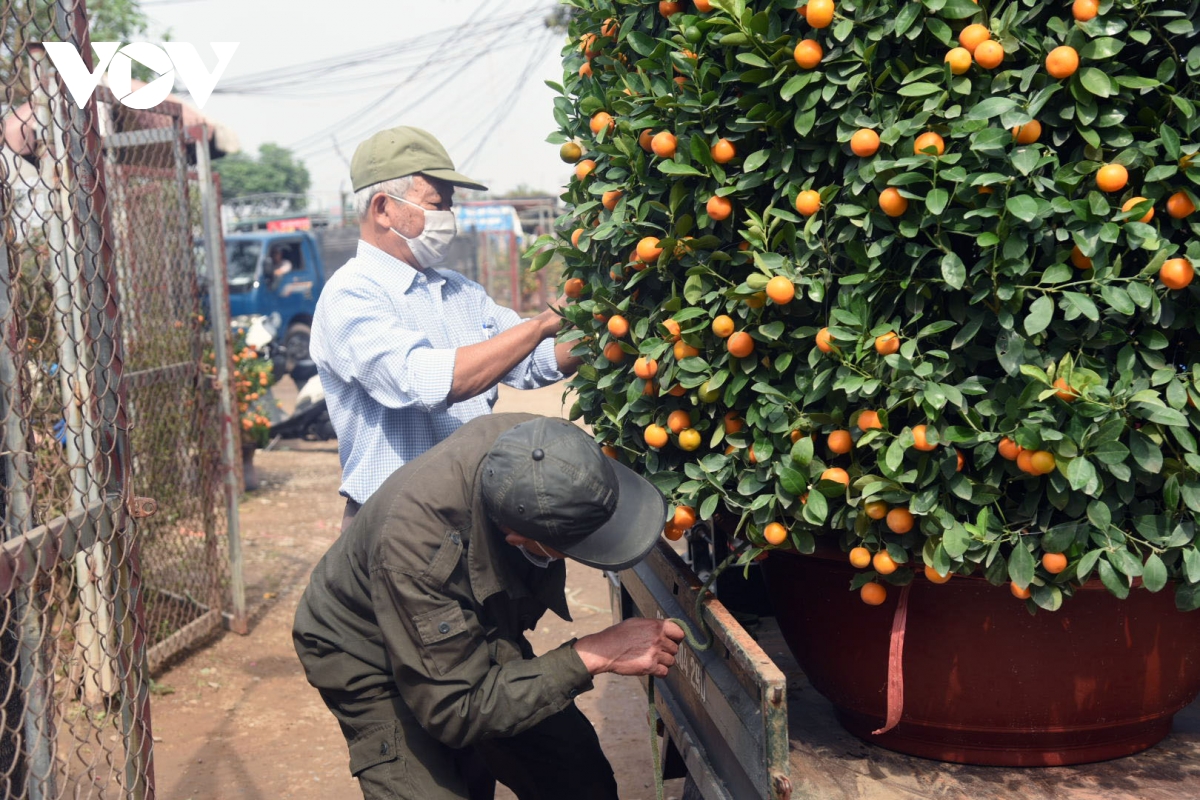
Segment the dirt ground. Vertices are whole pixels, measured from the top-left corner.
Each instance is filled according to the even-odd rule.
[[[158,796],[171,800],[310,798],[350,798],[358,796],[356,781],[349,777],[347,748],[335,722],[304,677],[289,636],[295,608],[313,566],[337,536],[343,504],[338,495],[339,467],[336,443],[282,443],[274,450],[255,454],[263,487],[246,497],[241,507],[248,603],[254,612],[250,635],[224,634],[156,677],[152,711]],[[597,679],[595,690],[580,697],[578,705],[594,724],[616,773],[622,799],[647,800],[654,797],[645,700],[635,680],[605,674]],[[572,563],[568,570],[568,602],[574,621],[569,624],[548,613],[531,640],[536,651],[545,652],[569,638],[596,631],[611,624],[607,584],[602,573]],[[563,412],[560,387],[529,392],[503,391],[496,411],[528,411],[557,416]],[[679,797],[681,781],[668,782],[668,797]],[[505,800],[514,796],[501,787],[496,797]]]

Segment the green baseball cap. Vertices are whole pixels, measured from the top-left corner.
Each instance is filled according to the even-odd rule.
[[[481,494],[490,517],[498,525],[553,548],[586,565],[602,569],[621,570],[639,563],[658,541],[666,521],[667,501],[651,482],[604,454],[594,440],[578,427],[562,419],[543,417],[513,426],[496,440],[482,463]]]
[[[486,191],[487,187],[457,172],[449,155],[440,142],[428,131],[408,126],[400,126],[375,133],[357,147],[351,161],[351,175],[353,190],[357,191],[377,183],[419,173],[461,187]]]

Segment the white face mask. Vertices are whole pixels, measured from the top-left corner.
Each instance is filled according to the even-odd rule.
[[[523,545],[518,545],[517,547],[529,562],[535,566],[541,568],[547,568],[557,559],[545,553],[544,548],[539,544],[534,542],[538,549],[543,551],[542,555],[535,554],[528,549]]]
[[[390,231],[406,241],[414,257],[422,268],[432,268],[444,263],[451,243],[457,233],[456,219],[453,211],[428,210],[417,204],[400,197],[388,194],[387,196],[399,202],[405,203],[421,209],[424,215],[424,229],[416,238],[406,237],[394,228],[389,228]]]

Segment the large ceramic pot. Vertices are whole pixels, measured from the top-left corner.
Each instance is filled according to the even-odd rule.
[[[1200,612],[1177,612],[1170,587],[1154,594],[1138,587],[1124,602],[1112,596],[1097,582],[1085,586],[1058,611],[1033,614],[1004,587],[994,587],[982,578],[958,577],[937,586],[918,576],[910,589],[903,659],[903,717],[890,732],[873,736],[885,719],[890,635],[900,590],[892,586],[882,607],[867,606],[848,586],[855,571],[840,552],[808,557],[778,551],[765,561],[769,593],[784,637],[813,686],[831,701],[842,724],[861,739],[896,751],[945,761],[998,766],[1043,766],[1085,763],[1129,755],[1154,745],[1170,731],[1172,717],[1200,694]]]

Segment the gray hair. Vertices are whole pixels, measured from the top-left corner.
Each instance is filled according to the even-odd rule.
[[[355,192],[354,197],[354,210],[358,219],[363,220],[367,217],[371,200],[376,194],[382,193],[404,198],[412,186],[413,176],[409,175],[376,183]]]

